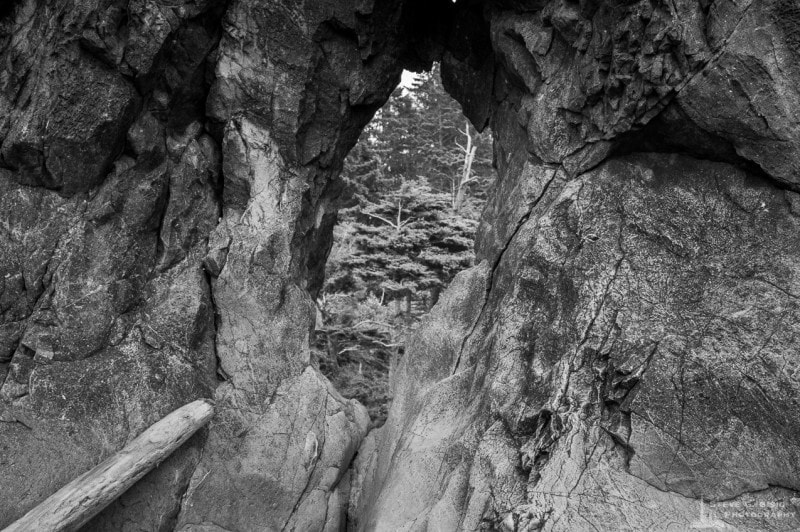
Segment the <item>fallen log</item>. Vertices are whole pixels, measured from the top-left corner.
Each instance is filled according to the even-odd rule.
[[[66,485],[1,532],[52,532],[75,531],[117,498],[143,476],[160,463],[208,421],[214,414],[213,404],[207,400],[197,400],[174,411],[147,429],[117,453]]]

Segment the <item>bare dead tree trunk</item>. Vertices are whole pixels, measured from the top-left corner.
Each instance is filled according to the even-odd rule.
[[[7,528],[2,532],[52,532],[75,531],[112,502],[181,445],[213,416],[214,408],[209,400],[197,400],[174,411],[150,427],[121,450],[59,490]]]
[[[472,166],[478,146],[474,143],[470,128],[469,122],[465,119],[465,125],[464,134],[466,138],[466,144],[463,146],[459,145],[462,149],[464,153],[462,171],[454,190],[454,194],[452,200],[452,207],[455,212],[459,212],[464,203],[466,192],[466,187],[472,180]]]

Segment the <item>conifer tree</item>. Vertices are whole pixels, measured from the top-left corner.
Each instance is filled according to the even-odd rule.
[[[385,419],[390,392],[387,373],[393,359],[402,353],[406,331],[435,303],[442,288],[449,284],[456,272],[473,265],[473,245],[477,219],[493,174],[488,134],[478,135],[443,88],[437,72],[419,75],[412,85],[399,88],[366,128],[345,162],[343,178],[347,186],[335,232],[335,244],[328,260],[325,283],[319,304],[322,316],[316,334],[315,357],[320,368],[346,397],[355,397],[367,406],[376,425]]]

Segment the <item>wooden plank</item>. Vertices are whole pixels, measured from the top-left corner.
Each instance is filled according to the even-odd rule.
[[[48,532],[75,531],[117,498],[143,476],[160,463],[208,421],[214,414],[213,404],[207,400],[197,400],[174,411],[150,427],[117,453],[63,487],[2,532]]]

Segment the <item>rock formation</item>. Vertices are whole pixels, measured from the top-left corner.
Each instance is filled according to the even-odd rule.
[[[218,414],[209,426],[90,523],[85,530],[247,531],[252,530],[684,530],[700,519],[701,500],[779,509],[783,516],[717,515],[738,529],[798,530],[800,442],[798,359],[800,303],[800,10],[792,0],[479,0],[438,1],[150,0],[17,0],[0,11],[0,401],[0,526],[7,525],[55,490],[117,450],[164,414],[198,397],[214,398]],[[476,126],[493,129],[498,182],[483,216],[476,246],[480,264],[460,275],[418,332],[393,375],[395,397],[386,426],[368,434],[365,408],[340,396],[309,364],[308,338],[336,214],[341,163],[360,131],[396,86],[403,68],[426,69],[441,60],[444,83]]]

